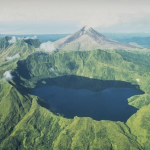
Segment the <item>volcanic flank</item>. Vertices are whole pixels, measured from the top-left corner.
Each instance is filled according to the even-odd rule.
[[[90,27],[86,27],[86,26],[81,29],[73,34],[59,40],[55,42],[55,44],[56,48],[60,50],[73,51],[87,51],[95,49],[116,49],[133,50],[138,49],[140,48],[129,44],[121,43],[118,42],[107,38],[103,35],[98,32],[92,28]]]

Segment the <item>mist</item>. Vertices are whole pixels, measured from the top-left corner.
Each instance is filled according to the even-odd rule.
[[[40,46],[40,50],[46,52],[52,52],[56,50],[56,49],[53,42],[47,41],[49,42],[42,43]]]
[[[6,71],[3,75],[3,79],[2,77],[3,81],[8,81],[13,79],[13,76],[11,75],[11,71]]]
[[[17,40],[15,36],[14,35],[10,41],[9,39],[9,44],[13,44],[16,43]]]
[[[5,58],[6,61],[12,61],[12,60],[20,58],[19,52],[18,54],[8,57]]]

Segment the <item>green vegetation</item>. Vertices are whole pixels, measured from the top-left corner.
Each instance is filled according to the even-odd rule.
[[[42,42],[38,39],[28,39],[24,40],[27,44],[32,46],[36,48],[38,48]]]
[[[150,87],[149,83],[150,81],[149,58],[148,52],[113,51],[93,50],[94,51],[59,52],[51,54],[36,52],[35,47],[21,40],[19,40],[8,48],[3,50],[1,57],[11,56],[19,52],[22,57],[16,60],[5,62],[0,62],[0,77],[2,77],[3,73],[8,70],[13,70],[12,75],[16,77],[11,81],[8,82],[0,81],[0,149],[5,150],[33,150],[90,150],[146,150],[150,149],[150,112],[149,114],[150,106]],[[138,112],[129,118],[126,123],[120,122],[115,122],[107,120],[96,121],[87,117],[83,118],[77,117],[73,119],[67,119],[60,115],[54,114],[47,109],[44,101],[35,96],[28,94],[27,88],[32,88],[39,84],[52,84],[50,79],[56,77],[64,78],[61,81],[65,82],[64,76],[76,76],[85,77],[81,81],[81,87],[85,85],[86,77],[95,79],[95,83],[90,83],[90,87],[96,90],[100,87],[97,82],[97,79],[103,81],[103,80],[110,81],[124,81],[130,83],[130,85],[142,90],[146,93],[138,96],[134,96],[128,99],[129,104],[139,109]],[[61,84],[59,79],[55,82]],[[77,86],[72,84],[73,88]]]
[[[7,36],[5,37],[0,39],[0,54],[2,50],[2,49],[6,49],[9,45],[9,42],[8,42],[11,38]]]
[[[146,105],[148,106],[143,106],[137,113],[130,118],[128,119],[127,124],[130,128],[131,133],[135,135],[137,138],[137,142],[140,143],[140,144],[144,150],[148,150],[150,147],[150,135],[149,137],[150,133],[150,115],[149,111],[150,109],[150,105]]]
[[[35,53],[34,54],[29,56],[26,60],[18,62],[18,66],[16,70],[17,73],[24,78],[29,80],[38,80],[44,78],[60,76],[65,75],[75,75],[87,77],[104,80],[113,80],[130,81],[128,82],[137,84],[136,79],[140,77],[139,73],[140,69],[141,68],[137,65],[131,62],[124,61],[122,57],[118,54],[114,52],[108,52],[101,50],[94,50],[92,51],[88,51],[84,52],[80,51],[76,52],[59,52],[51,55],[44,53],[39,52]]]
[[[5,48],[1,50],[0,51],[0,78],[2,78],[4,72],[8,70],[12,70],[16,68],[17,64],[16,64],[18,60],[20,60],[24,59],[29,55],[35,52],[36,51],[35,47],[37,47],[39,45],[40,41],[38,40],[31,40],[32,42],[32,44],[30,44],[26,43],[23,39],[21,39],[16,42],[16,43],[9,45],[9,47],[7,46],[6,50]],[[13,60],[5,60],[6,57],[12,57],[17,54],[19,54],[20,58],[17,58]],[[0,43],[2,43],[5,38],[4,38],[0,40]],[[11,38],[6,38],[9,39]]]
[[[146,106],[150,104],[150,95],[148,94],[145,94],[141,95],[136,95],[128,99],[129,104],[135,107],[140,109],[141,108],[144,106]]]
[[[2,134],[1,135],[1,143],[0,148],[5,150],[6,149],[34,149],[38,150],[43,149],[52,149],[56,150],[63,149],[61,150],[72,149],[94,149],[92,150],[99,149],[133,149],[137,150],[141,148],[139,144],[136,141],[136,137],[130,133],[129,128],[125,124],[121,122],[103,121],[95,121],[90,118],[82,118],[76,117],[73,119],[66,119],[60,116],[55,115],[45,108],[40,106],[38,103],[40,101],[35,97],[26,95],[22,96],[18,90],[17,92],[14,87],[7,83],[3,83],[7,85],[7,90],[9,93],[12,89],[13,94],[7,94],[12,97],[5,96],[0,104],[1,106],[1,118],[0,122],[1,126],[0,130]]]

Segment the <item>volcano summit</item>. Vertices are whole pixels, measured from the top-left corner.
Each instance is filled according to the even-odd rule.
[[[87,51],[95,49],[116,49],[133,50],[138,49],[140,48],[129,44],[121,43],[118,42],[110,39],[106,37],[92,28],[90,27],[86,27],[86,26],[81,29],[73,34],[59,40],[55,42],[55,46],[60,50],[71,51]]]

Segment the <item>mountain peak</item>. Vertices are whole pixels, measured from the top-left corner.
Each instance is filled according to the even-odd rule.
[[[91,30],[92,28],[88,26],[84,26],[82,29],[85,31]]]
[[[69,50],[84,50],[101,49],[133,49],[133,50],[137,48],[137,47],[132,45],[121,43],[118,42],[110,39],[106,37],[97,31],[92,28],[88,26],[84,26],[78,31],[73,34],[66,37],[55,42],[55,44],[58,49]]]
[[[91,37],[96,38],[96,37],[103,38],[107,38],[105,36],[101,34],[97,31],[93,29],[93,28],[88,26],[84,26],[83,28],[78,31],[80,32],[77,32],[74,34],[78,33],[81,35],[79,36],[86,34]]]

